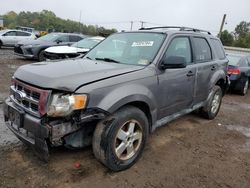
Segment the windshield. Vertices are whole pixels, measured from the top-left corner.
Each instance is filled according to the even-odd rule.
[[[84,38],[86,39],[80,40],[80,41],[73,44],[72,46],[74,47],[81,48],[90,49],[92,48],[100,42],[102,40],[88,38]]]
[[[238,65],[239,61],[240,61],[241,57],[236,55],[230,55],[232,54],[228,55],[227,56],[227,57],[229,61],[229,65]]]
[[[58,34],[50,33],[52,34],[48,34],[39,38],[38,39],[38,40],[49,41],[53,42],[57,39],[59,35]]]
[[[152,62],[156,55],[166,35],[158,33],[119,33],[112,35],[90,51],[85,57],[89,59],[109,61],[109,62],[126,64],[139,65],[147,65]]]

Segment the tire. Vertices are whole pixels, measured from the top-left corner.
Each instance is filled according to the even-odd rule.
[[[0,50],[2,46],[2,41],[0,41]]]
[[[247,77],[243,82],[241,86],[240,93],[242,96],[246,95],[248,91],[249,84],[249,80]]]
[[[205,118],[210,120],[215,118],[217,115],[219,111],[221,105],[222,99],[222,89],[218,86],[217,85],[213,87],[209,95],[210,95],[210,97],[206,105],[207,106],[202,107],[201,110],[201,115]]]
[[[106,119],[98,123],[94,132],[92,143],[93,151],[95,157],[107,167],[113,171],[119,171],[127,169],[131,167],[140,157],[143,151],[148,137],[149,131],[149,125],[148,120],[145,114],[139,109],[135,107],[131,106],[127,106],[122,108]],[[134,130],[132,130],[134,126]]]
[[[38,55],[38,60],[39,62],[44,61],[46,60],[45,56],[43,55],[45,55],[45,51],[43,50],[41,50]]]

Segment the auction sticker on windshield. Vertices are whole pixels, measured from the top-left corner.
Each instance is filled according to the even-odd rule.
[[[132,43],[132,47],[140,47],[153,46],[154,42],[155,41],[137,41],[139,42],[134,42]]]

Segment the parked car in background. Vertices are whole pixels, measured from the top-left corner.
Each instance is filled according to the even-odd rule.
[[[28,31],[14,30],[1,30],[0,33],[0,49],[3,46],[8,46],[13,47],[19,42],[30,40],[32,40],[36,39],[36,37],[34,33],[26,32]]]
[[[50,47],[45,50],[45,55],[46,59],[51,59],[49,60],[57,59],[74,58],[82,54],[84,54],[103,40],[106,38],[102,37],[89,37],[84,39],[83,39],[80,41],[75,43],[70,46],[56,46]]]
[[[59,46],[72,45],[72,44],[81,40],[86,37],[85,35],[69,33],[51,33],[46,35],[35,40],[24,41],[17,44],[14,49],[15,54],[21,56],[28,58],[36,59],[40,61],[46,60],[45,59],[45,55],[44,57],[45,52],[44,50],[49,47],[54,46]]]
[[[239,54],[227,54],[227,57],[229,61],[228,69],[228,73],[231,83],[230,87],[232,90],[239,91],[241,95],[245,95],[247,93],[249,85],[250,73],[250,56],[243,55]]]

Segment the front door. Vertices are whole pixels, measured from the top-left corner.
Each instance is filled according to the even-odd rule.
[[[176,37],[172,40],[165,53],[163,58],[167,58],[172,56],[177,57],[184,57],[187,64],[186,68],[171,69],[167,69],[163,71],[158,75],[159,81],[159,96],[158,100],[160,107],[160,111],[159,118],[162,118],[180,111],[191,107],[193,101],[194,89],[196,73],[196,68],[193,62],[191,53],[191,49],[190,40],[188,36],[179,36],[181,37]]]
[[[14,46],[15,45],[16,35],[16,31],[9,31],[5,33],[2,38],[4,44],[10,46]]]

